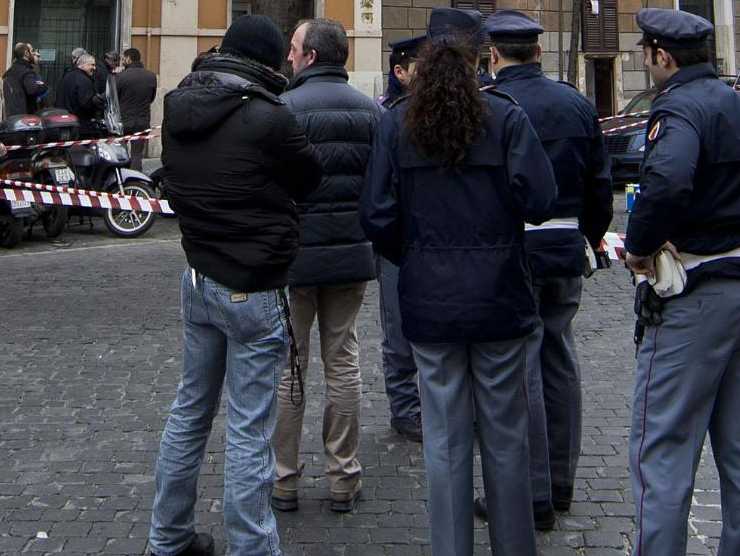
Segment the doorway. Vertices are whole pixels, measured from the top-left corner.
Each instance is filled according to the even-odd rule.
[[[613,115],[615,110],[615,91],[614,68],[614,57],[594,57],[586,59],[586,81],[587,97],[590,98],[596,107],[599,117],[607,117]]]
[[[40,70],[41,77],[50,86],[50,99],[55,98],[55,91],[70,61],[71,50],[78,47],[84,48],[100,60],[107,51],[116,49],[118,34],[117,29],[120,0],[18,0],[15,5],[12,43],[29,42],[41,53]]]

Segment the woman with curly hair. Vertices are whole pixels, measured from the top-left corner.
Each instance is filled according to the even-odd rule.
[[[536,313],[524,244],[524,222],[540,223],[546,219],[557,193],[551,165],[525,114],[511,98],[494,90],[478,91],[476,69],[481,42],[479,13],[440,7],[431,13],[428,46],[420,53],[409,95],[384,114],[376,137],[363,193],[362,226],[380,254],[400,265],[399,291],[403,331],[412,346],[419,371],[425,460],[429,490],[432,554],[436,556],[470,556],[473,551],[473,477],[474,411],[478,422],[484,486],[489,501],[491,546],[497,556],[536,556],[536,551],[528,469],[527,408],[525,389],[525,338],[534,328]]]

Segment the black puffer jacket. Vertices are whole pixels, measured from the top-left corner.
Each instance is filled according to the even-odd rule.
[[[301,249],[290,274],[290,284],[296,286],[309,286],[339,284],[366,281],[375,277],[372,246],[367,240],[359,222],[358,205],[375,128],[380,118],[380,109],[376,102],[348,84],[348,76],[343,67],[321,65],[307,68],[297,76],[289,91],[282,96],[306,130],[307,135],[317,151],[324,170],[324,177],[319,188],[299,205],[301,216]]]
[[[283,287],[287,284],[287,272],[298,250],[298,216],[294,199],[302,199],[318,185],[321,175],[314,151],[288,107],[277,97],[287,82],[284,77],[263,66],[251,61],[220,55],[207,58],[165,98],[162,157],[168,193],[178,217],[183,236],[182,243],[190,266],[212,279],[238,291],[257,291]]]

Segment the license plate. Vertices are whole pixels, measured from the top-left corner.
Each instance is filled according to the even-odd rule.
[[[58,168],[54,170],[57,183],[69,183],[74,182],[74,175],[72,171],[68,168]]]
[[[19,210],[29,208],[31,207],[31,202],[25,201],[15,201],[11,200],[10,202],[11,206],[11,210]]]

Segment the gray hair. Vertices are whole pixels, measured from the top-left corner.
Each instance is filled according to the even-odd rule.
[[[71,53],[71,57],[74,63],[76,64],[78,59],[83,55],[87,54],[87,50],[81,47],[76,47],[78,48],[73,49]]]
[[[344,66],[347,61],[349,53],[349,41],[345,30],[342,24],[334,20],[320,19],[305,20],[306,30],[303,45],[304,54],[308,54],[313,49],[316,53],[316,63]]]
[[[95,57],[89,54],[86,53],[79,56],[76,61],[75,64],[77,68],[81,68],[82,66],[90,63],[94,63],[96,62]]]

